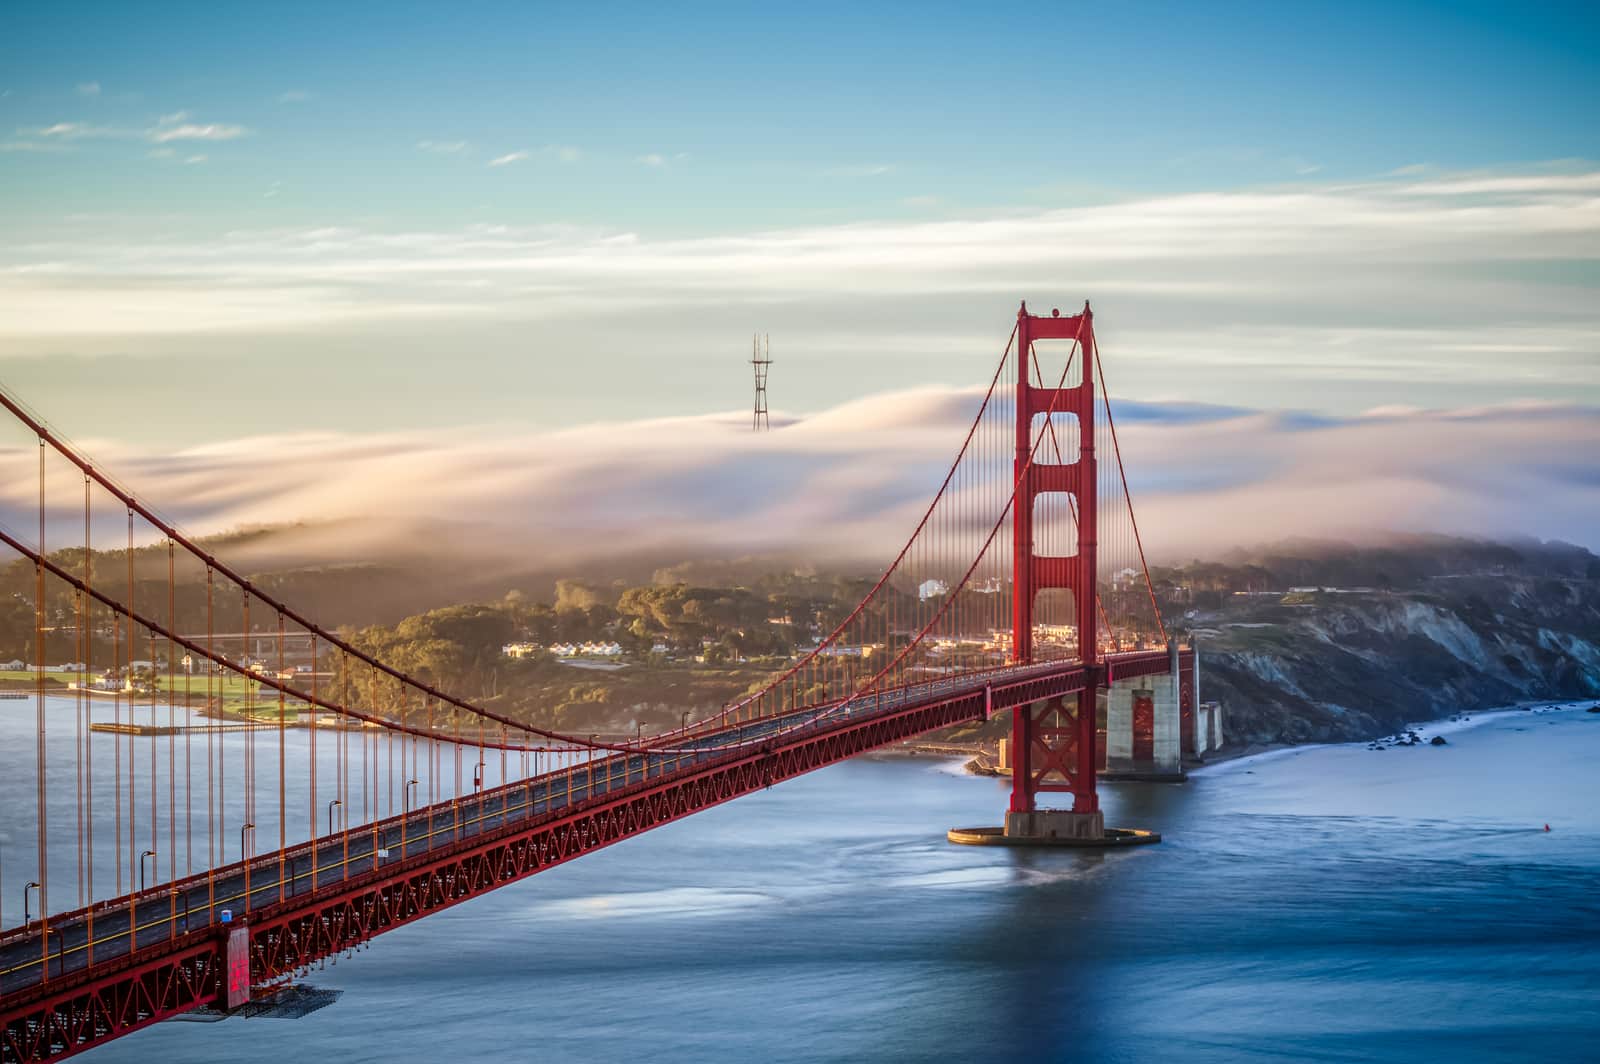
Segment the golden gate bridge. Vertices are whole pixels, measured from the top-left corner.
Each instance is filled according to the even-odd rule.
[[[614,742],[533,726],[392,668],[253,583],[108,475],[9,393],[0,399],[37,451],[37,514],[0,529],[0,540],[32,578],[32,793],[7,809],[10,850],[0,855],[0,899],[21,885],[22,921],[0,929],[0,1061],[38,1061],[70,1055],[188,1010],[237,1010],[328,958],[350,953],[384,932],[628,837],[857,754],[943,728],[1009,713],[1012,794],[1002,827],[951,832],[959,842],[1118,845],[1157,837],[1103,826],[1095,785],[1104,752],[1101,703],[1168,675],[1187,720],[1193,709],[1192,651],[1171,646],[1144,560],[1088,305],[1075,315],[1031,315],[1024,304],[964,439],[911,535],[858,605],[811,649],[739,701],[671,730]],[[215,720],[229,677],[244,677],[238,729],[194,725]],[[126,679],[142,669],[149,684],[94,690],[97,670]],[[65,694],[46,689],[59,657],[76,680]],[[286,668],[288,647],[309,648],[311,671]],[[1069,808],[1043,809],[1039,797],[1069,792]],[[253,643],[270,667],[228,652]],[[178,617],[205,616],[203,633]]]

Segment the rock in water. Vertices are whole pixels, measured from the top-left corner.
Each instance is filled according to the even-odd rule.
[[[1434,736],[1431,740],[1431,746],[1443,746],[1448,745],[1447,740],[1442,736]]]

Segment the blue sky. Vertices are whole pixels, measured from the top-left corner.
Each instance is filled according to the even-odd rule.
[[[8,152],[2,177],[9,224],[27,232],[56,212],[119,210],[180,213],[182,226],[324,223],[332,216],[431,225],[484,220],[647,226],[658,236],[926,213],[991,208],[1278,182],[1364,178],[1420,162],[1451,170],[1593,157],[1600,126],[1595,107],[1600,24],[1594,5],[1276,4],[820,5],[391,4],[149,5],[60,3],[10,7],[0,57],[0,117],[17,131],[68,122],[138,131],[173,113],[249,131],[232,141],[177,140],[172,164],[145,158],[148,143],[79,140],[75,167],[41,152]],[[492,169],[485,162],[525,150],[530,158]]]
[[[1419,408],[1450,418],[1576,405],[1581,423],[1600,402],[1600,14],[1594,4],[1340,4],[763,5],[443,4],[10,4],[0,16],[0,379],[70,435],[154,454],[185,448],[268,449],[279,434],[492,431],[515,439],[598,422],[736,412],[749,404],[748,336],[772,334],[772,407],[787,417],[833,411],[864,396],[970,385],[987,376],[1020,297],[1038,306],[1093,301],[1113,392],[1133,400],[1300,414],[1253,423],[1268,434],[1315,422]]]

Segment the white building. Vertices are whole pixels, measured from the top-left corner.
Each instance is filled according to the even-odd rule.
[[[920,601],[925,601],[931,598],[948,594],[950,589],[946,581],[935,578],[926,580],[919,585],[918,592]]]
[[[866,659],[871,658],[877,646],[870,644],[856,645],[834,644],[823,648],[818,651],[818,656],[840,658],[859,658]]]

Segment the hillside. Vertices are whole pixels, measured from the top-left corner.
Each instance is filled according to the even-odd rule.
[[[1234,596],[1222,607],[1196,611],[1185,620],[1203,650],[1202,697],[1224,703],[1231,737],[1243,741],[1294,742],[1362,739],[1393,732],[1406,723],[1519,701],[1600,696],[1600,583],[1593,579],[1500,573],[1428,578],[1414,589],[1358,592],[1317,591],[1273,596]]]
[[[1151,570],[1169,631],[1202,648],[1202,698],[1223,702],[1233,741],[1294,742],[1363,739],[1391,733],[1407,722],[1520,701],[1600,696],[1600,557],[1569,544],[1414,536],[1371,546],[1297,540]],[[737,698],[804,652],[854,607],[876,575],[772,558],[690,559],[637,558],[601,569],[541,575],[443,562],[422,546],[411,556],[367,563],[298,554],[277,534],[246,532],[217,538],[213,546],[257,581],[398,668],[519,717],[576,731],[664,727]],[[211,595],[198,565],[179,565],[169,600],[166,553],[158,544],[132,552],[135,601],[173,612],[180,630],[207,631],[215,617],[234,624],[243,606],[235,590],[221,585]],[[101,610],[91,617],[89,644],[82,645],[70,587],[49,580],[45,655],[52,662],[86,657],[99,668],[128,654]],[[0,660],[34,660],[34,569],[18,560],[0,568]],[[500,648],[516,640],[543,647],[592,641],[616,644],[623,670],[569,667],[547,652],[512,659]],[[94,555],[94,573],[126,573],[130,558],[114,550]],[[82,551],[64,551],[56,558],[72,572],[83,566]],[[259,631],[272,617],[258,607],[250,624]]]

